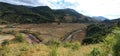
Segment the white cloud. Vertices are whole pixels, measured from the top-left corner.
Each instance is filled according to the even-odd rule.
[[[51,7],[52,9],[56,9],[69,8],[75,9],[77,11],[85,15],[94,16],[103,16],[111,19],[118,18],[120,17],[120,0],[0,0],[0,1],[7,2],[9,1],[9,3],[12,3],[20,5],[25,5],[40,6],[46,6],[44,5]]]

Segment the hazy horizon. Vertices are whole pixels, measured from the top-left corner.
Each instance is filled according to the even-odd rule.
[[[89,16],[103,16],[107,18],[112,19],[120,18],[120,8],[119,4],[120,6],[120,1],[118,0],[41,0],[43,1],[39,0],[35,0],[37,1],[31,0],[0,0],[0,2],[5,2],[13,4],[21,5],[34,6],[48,6],[53,9],[59,9],[70,8],[75,10],[82,14]]]

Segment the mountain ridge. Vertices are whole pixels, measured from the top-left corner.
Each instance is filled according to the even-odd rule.
[[[42,6],[34,7],[21,5],[17,5],[11,4],[0,2],[0,23],[44,23],[55,22],[55,19],[57,19],[61,22],[72,23],[92,23],[97,22],[96,20],[92,19],[92,18],[79,13],[78,12],[74,10],[69,8],[65,9],[60,9],[54,10],[50,8],[47,6]]]

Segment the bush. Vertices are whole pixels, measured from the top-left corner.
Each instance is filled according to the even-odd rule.
[[[0,18],[0,24],[8,24],[10,22],[3,20],[1,20]]]
[[[62,45],[65,47],[71,47],[72,45],[72,43],[66,42]]]
[[[14,41],[17,42],[24,42],[24,38],[23,38],[22,34],[18,33],[19,34],[16,34]]]
[[[96,48],[94,48],[89,55],[90,56],[99,56],[100,54],[99,50]]]
[[[4,40],[1,45],[4,46],[8,45],[9,43],[9,41],[8,40]]]
[[[50,53],[49,56],[57,56],[57,47],[54,47]]]
[[[107,56],[113,54],[113,53],[112,49],[116,42],[115,35],[111,33],[112,34],[108,34],[105,38],[103,42],[101,42],[101,48],[100,51],[101,49],[100,53],[101,51],[101,56]]]
[[[72,49],[74,50],[78,50],[81,46],[79,42],[74,42],[76,43],[73,43]]]
[[[46,45],[50,45],[54,46],[59,47],[61,43],[60,41],[51,40],[47,42]]]
[[[120,56],[120,34],[119,36],[120,32],[119,34],[116,34],[115,36],[117,40],[115,45],[113,46],[113,50],[114,54],[112,55],[116,56]]]
[[[71,43],[67,42],[62,45],[65,47],[66,47],[70,48],[74,50],[78,50],[80,47],[81,46],[79,42],[77,42]]]

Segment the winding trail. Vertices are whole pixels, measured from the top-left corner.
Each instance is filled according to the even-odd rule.
[[[67,41],[72,42],[77,41],[82,42],[82,41],[86,34],[85,35],[85,30],[80,29],[78,30],[73,31],[66,36],[68,37],[65,37],[62,41],[62,42],[66,42]]]

